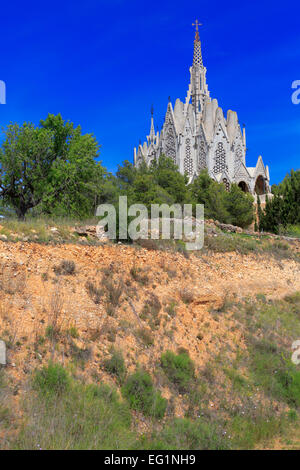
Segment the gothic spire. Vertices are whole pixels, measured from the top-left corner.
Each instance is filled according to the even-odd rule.
[[[193,66],[198,65],[203,66],[202,56],[201,47],[201,43],[199,35],[199,26],[203,25],[197,21],[199,20],[197,20],[191,25],[195,26],[196,30],[195,32],[194,47]]]
[[[152,104],[151,109],[151,122],[150,133],[148,137],[148,142],[149,144],[154,142],[156,137],[154,125],[154,117],[153,119],[154,109]]]
[[[154,113],[154,109],[152,104],[151,109],[151,123],[150,136],[155,136],[154,123],[153,115]]]

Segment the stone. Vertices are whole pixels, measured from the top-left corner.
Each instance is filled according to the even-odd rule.
[[[76,234],[82,237],[87,237],[88,235],[88,234],[85,227],[75,227],[75,233],[78,233]]]
[[[2,340],[0,340],[0,364],[2,365],[6,365],[6,345],[4,341]]]

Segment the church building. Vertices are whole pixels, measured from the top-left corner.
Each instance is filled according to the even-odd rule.
[[[165,119],[161,132],[155,133],[154,127],[153,110],[152,111],[150,132],[145,142],[134,149],[134,163],[137,167],[144,160],[148,165],[162,154],[172,158],[182,174],[186,173],[189,177],[189,183],[205,168],[211,177],[219,183],[224,183],[228,190],[232,182],[239,185],[243,191],[261,195],[270,192],[269,183],[270,179],[268,166],[264,166],[263,157],[259,156],[255,167],[246,167],[246,135],[245,128],[241,129],[236,112],[228,110],[226,118],[216,99],[211,99],[206,80],[206,68],[203,64],[201,45],[198,28],[199,24],[196,20],[196,31],[194,43],[194,49],[193,64],[190,68],[190,81],[185,102],[177,99],[173,109],[172,102],[168,103]]]

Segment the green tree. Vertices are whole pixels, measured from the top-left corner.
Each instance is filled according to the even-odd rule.
[[[198,204],[203,204],[205,217],[207,219],[212,218],[224,223],[230,223],[230,217],[226,205],[226,190],[224,185],[216,182],[211,178],[206,170],[203,170],[190,186],[189,189],[193,203]]]
[[[93,135],[89,134],[82,134],[80,126],[74,128],[73,123],[65,122],[60,115],[55,116],[49,114],[46,120],[40,123],[43,129],[46,129],[52,133],[54,144],[55,158],[49,174],[49,183],[44,195],[43,202],[42,211],[49,214],[85,217],[93,214],[95,210],[104,189],[104,181],[107,174],[101,163],[97,161],[99,149],[99,145]],[[61,188],[57,196],[56,188]]]
[[[82,135],[80,126],[74,128],[73,124],[62,119],[61,115],[48,115],[47,119],[40,122],[40,126],[36,127],[30,123],[24,123],[21,127],[17,124],[10,124],[4,132],[5,138],[0,151],[0,196],[5,204],[11,205],[20,219],[24,219],[28,211],[34,208],[37,212],[81,217],[92,214],[102,193],[107,175],[101,163],[97,162],[99,147],[94,137],[90,134]]]
[[[232,184],[230,190],[226,193],[225,197],[226,201],[226,207],[229,214],[229,218],[231,223],[244,228],[248,226],[252,223],[254,216],[254,209],[253,202],[254,204],[254,199],[252,195],[248,193],[244,193],[236,184]]]
[[[150,168],[150,173],[153,177],[155,183],[166,191],[172,198],[175,203],[182,203],[180,204],[188,203],[188,199],[189,195],[187,186],[188,180],[187,176],[180,173],[178,167],[174,163],[172,159],[165,156],[166,155],[161,155],[158,161],[153,162]]]
[[[54,148],[54,144],[52,132],[43,128],[38,128],[30,123],[25,123],[21,126],[15,123],[9,125],[5,131],[5,138],[0,151],[0,195],[5,203],[9,204],[16,212],[18,218],[23,219],[28,211],[40,204],[44,196],[45,190],[49,183],[49,175],[53,164],[56,158]],[[57,187],[54,196],[58,194],[61,188]]]
[[[273,197],[270,199],[266,198],[266,205],[261,217],[261,228],[266,231],[277,233],[279,233],[281,226],[285,228],[289,224],[295,225],[300,223],[300,170],[294,171],[293,169],[278,186],[274,185],[272,188]]]

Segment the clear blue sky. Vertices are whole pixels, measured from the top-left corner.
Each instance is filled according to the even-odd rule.
[[[300,6],[298,1],[279,2],[256,0],[246,2],[229,0],[175,2],[171,1],[114,0],[56,1],[14,1],[1,3],[0,44],[0,79],[7,83],[7,105],[0,105],[0,126],[5,126],[11,121],[31,121],[37,124],[49,113],[61,113],[63,118],[82,125],[83,131],[93,133],[101,145],[101,161],[111,172],[124,160],[133,158],[133,148],[148,133],[150,124],[150,109],[153,102],[155,113],[155,125],[161,129],[169,95],[174,105],[176,97],[185,98],[189,79],[189,67],[192,62],[194,32],[191,24],[196,17],[203,23],[200,33],[204,63],[207,68],[207,79],[211,96],[216,98],[225,111],[229,108],[238,112],[240,123],[246,123],[248,152],[247,166],[254,166],[258,155],[262,154],[265,163],[270,165],[272,183],[278,183],[291,168],[299,168],[300,106],[291,103],[291,83],[300,78]]]

